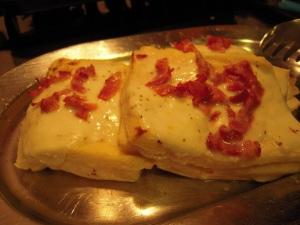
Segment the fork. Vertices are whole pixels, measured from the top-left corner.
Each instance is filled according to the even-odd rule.
[[[274,65],[281,67],[288,68],[297,73],[295,74],[300,74],[300,19],[296,19],[294,20],[282,23],[274,27],[268,32],[264,35],[260,42],[260,46],[261,54]]]

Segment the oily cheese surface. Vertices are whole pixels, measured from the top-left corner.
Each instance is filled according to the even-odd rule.
[[[173,70],[171,84],[195,79],[197,68],[194,53],[184,53],[173,48],[160,49],[149,46],[141,48],[133,54],[148,55],[142,59],[134,59],[124,89],[121,103],[122,107],[121,142],[130,149],[134,149],[147,158],[154,159],[161,168],[192,177],[205,177],[203,173],[208,177],[213,177],[212,173],[220,173],[216,177],[229,179],[230,175],[226,176],[221,171],[234,171],[237,167],[242,169],[231,177],[240,179],[245,174],[251,174],[244,179],[251,179],[264,174],[269,177],[299,170],[300,154],[300,126],[296,119],[292,116],[286,104],[287,83],[279,85],[274,73],[272,65],[262,58],[254,55],[236,46],[232,46],[224,53],[213,52],[204,46],[196,46],[207,61],[213,65],[217,71],[222,71],[224,66],[246,60],[250,62],[252,69],[265,90],[261,104],[255,111],[255,118],[250,129],[245,135],[245,139],[259,141],[262,150],[261,156],[253,160],[245,160],[216,153],[212,153],[205,145],[208,133],[216,131],[220,125],[229,123],[223,106],[216,106],[222,114],[215,123],[210,123],[204,113],[192,105],[191,99],[187,98],[180,99],[168,96],[163,97],[158,95],[150,88],[144,85],[153,79],[156,73],[155,64],[159,59],[168,58],[170,66]],[[137,126],[148,131],[137,138],[136,131]],[[280,165],[278,170],[274,170],[276,164]],[[279,71],[279,78],[285,72]],[[191,171],[181,172],[186,169]],[[261,178],[265,180],[269,178]]]
[[[75,116],[73,109],[64,106],[64,101],[60,99],[58,110],[48,113],[41,112],[40,108],[35,106],[29,106],[25,117],[21,125],[18,153],[16,162],[16,166],[23,169],[30,169],[34,171],[40,170],[47,167],[70,172],[77,175],[94,179],[130,181],[135,181],[139,176],[142,169],[151,167],[151,163],[141,157],[124,154],[119,146],[117,142],[117,138],[119,127],[119,90],[114,97],[107,101],[102,100],[97,97],[107,78],[112,74],[117,72],[121,72],[122,81],[126,75],[126,66],[120,62],[89,60],[78,60],[74,61],[66,59],[60,59],[53,63],[48,72],[48,76],[55,74],[58,71],[69,71],[73,74],[79,67],[95,66],[96,76],[89,78],[84,85],[87,91],[84,95],[87,102],[97,104],[97,109],[91,111],[87,121],[86,121]],[[42,99],[52,95],[53,92],[62,90],[70,87],[70,79],[53,84],[32,101],[37,103]]]

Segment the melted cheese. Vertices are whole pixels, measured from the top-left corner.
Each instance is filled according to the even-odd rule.
[[[121,142],[129,148],[134,149],[146,157],[155,160],[159,167],[171,171],[188,176],[202,178],[247,179],[268,180],[286,173],[300,170],[300,125],[293,117],[287,107],[283,95],[286,95],[286,84],[280,86],[275,78],[273,68],[267,61],[237,47],[233,46],[224,53],[213,52],[204,46],[197,46],[204,58],[214,66],[217,71],[222,71],[224,66],[244,60],[249,61],[255,74],[265,90],[261,105],[255,112],[255,118],[250,129],[244,138],[260,142],[262,149],[262,153],[260,157],[254,160],[244,160],[239,158],[213,153],[206,148],[206,140],[209,132],[214,131],[222,124],[228,124],[224,106],[217,106],[222,113],[219,119],[214,123],[209,122],[207,117],[198,109],[193,106],[190,98],[161,97],[144,84],[153,79],[156,73],[155,68],[156,61],[164,57],[168,58],[170,66],[173,70],[171,83],[175,84],[179,82],[194,79],[196,75],[195,57],[193,53],[184,53],[173,48],[161,49],[150,47],[144,47],[134,54],[145,54],[149,57],[142,59],[135,59],[132,65],[129,77],[123,95],[122,107],[123,127]],[[136,126],[148,131],[137,138],[136,135]],[[274,165],[280,163],[279,169],[273,173]],[[238,174],[231,172],[241,170]],[[290,170],[283,166],[291,166]],[[192,172],[188,172],[190,168],[194,168]],[[265,170],[259,170],[262,166]],[[299,132],[292,132],[297,129]],[[205,174],[202,172],[209,170]]]
[[[84,95],[89,103],[97,103],[97,110],[91,111],[87,121],[81,119],[75,116],[73,109],[64,106],[63,98],[61,98],[59,103],[60,107],[57,111],[46,113],[41,112],[40,108],[36,106],[29,106],[26,116],[22,124],[19,144],[19,148],[16,166],[25,169],[39,170],[48,167],[67,171],[78,175],[96,179],[106,179],[132,181],[137,179],[142,169],[151,167],[151,163],[139,157],[124,154],[118,145],[117,140],[117,136],[119,128],[119,91],[114,97],[107,101],[101,100],[97,97],[106,80],[112,73],[121,71],[124,79],[126,72],[126,67],[121,63],[106,61],[89,61],[85,60],[77,61],[76,66],[67,64],[71,61],[63,60],[54,64],[50,69],[48,75],[55,73],[52,69],[71,71],[73,74],[77,67],[94,65],[96,72],[96,77],[90,77],[84,85],[87,91]],[[70,79],[52,85],[33,101],[38,102],[42,99],[52,95],[55,91],[59,91],[70,87]]]
[[[29,169],[36,171],[49,167],[53,169],[66,171],[80,176],[96,179],[131,181],[137,180],[142,169],[152,168],[152,160],[159,168],[190,177],[206,179],[230,179],[267,181],[286,174],[300,171],[300,125],[292,116],[285,102],[289,97],[289,85],[286,70],[274,68],[262,58],[258,57],[235,46],[230,47],[225,53],[213,52],[204,46],[196,46],[208,61],[214,66],[217,71],[222,71],[225,65],[232,64],[244,59],[249,61],[255,74],[265,90],[261,105],[255,112],[255,119],[245,137],[247,139],[259,141],[263,151],[259,158],[252,160],[244,160],[239,158],[213,153],[205,147],[208,133],[217,131],[220,125],[228,124],[228,119],[225,107],[217,104],[213,109],[222,112],[215,122],[210,122],[203,112],[194,107],[190,98],[161,97],[144,85],[155,77],[155,63],[160,59],[166,57],[169,61],[170,67],[173,68],[171,84],[175,84],[195,79],[197,70],[194,53],[184,53],[173,48],[161,49],[150,47],[143,47],[134,54],[147,54],[144,59],[136,59],[130,64],[129,76],[124,76],[128,71],[128,67],[121,63],[108,61],[90,61],[86,60],[72,61],[65,59],[56,61],[49,70],[48,76],[60,70],[74,72],[77,68],[93,64],[96,70],[96,76],[89,78],[84,85],[87,91],[84,95],[88,102],[97,104],[97,110],[91,111],[87,122],[75,116],[73,110],[64,106],[63,97],[59,103],[60,107],[57,111],[43,114],[38,106],[29,106],[27,113],[21,126],[16,167],[23,169]],[[118,93],[108,101],[102,101],[97,97],[107,78],[116,71],[122,71],[122,94]],[[54,84],[47,89],[33,101],[38,103],[41,99],[51,96],[53,92],[62,90],[70,87],[70,79]],[[147,131],[141,136],[137,136],[137,127]],[[146,158],[124,153],[124,149],[131,153],[138,153]],[[230,95],[223,84],[220,89]],[[232,109],[236,111],[241,107],[235,104]],[[120,113],[119,105],[121,105],[121,118]]]

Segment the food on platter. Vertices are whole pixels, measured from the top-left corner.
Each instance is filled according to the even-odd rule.
[[[127,181],[137,181],[143,169],[151,169],[154,165],[163,170],[188,177],[202,179],[243,180],[269,181],[284,175],[300,171],[300,125],[291,112],[298,103],[291,103],[297,90],[287,70],[274,67],[264,59],[233,45],[228,38],[209,36],[206,45],[197,45],[188,40],[183,40],[164,48],[145,46],[133,52],[129,66],[116,61],[60,59],[51,66],[46,77],[40,80],[37,87],[31,91],[33,99],[21,126],[16,166],[22,169],[41,170],[47,167],[56,170],[61,170],[92,179]]]
[[[119,100],[120,90],[126,75],[126,66],[119,62],[90,60],[77,60],[59,59],[50,66],[47,76],[39,81],[38,87],[31,91],[32,102],[21,125],[16,166],[22,169],[29,169],[33,171],[38,171],[47,167],[56,170],[63,170],[84,177],[103,180],[136,181],[144,168],[151,168],[152,164],[147,160],[138,156],[124,154],[118,144],[117,140],[119,125]]]
[[[161,49],[149,46],[133,52],[132,62],[121,98],[121,123],[120,142],[128,152],[140,154],[144,157],[151,160],[161,169],[192,178],[234,180],[249,180],[266,181],[278,178],[283,175],[300,171],[300,124],[292,115],[286,103],[289,90],[289,84],[286,70],[274,69],[272,65],[264,59],[233,45],[229,46],[225,41],[211,40],[214,46],[195,45],[185,39],[169,48]]]

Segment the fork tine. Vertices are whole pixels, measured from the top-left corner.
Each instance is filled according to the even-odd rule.
[[[284,52],[285,52],[285,44],[283,43],[278,43],[277,47],[272,54],[272,57],[277,59],[281,59],[281,53]]]
[[[264,55],[270,58],[273,58],[274,53],[275,53],[279,46],[279,44],[275,43],[270,43],[267,47],[266,45],[264,50],[263,48]]]
[[[280,47],[276,53],[274,53],[274,57],[278,59],[286,60],[291,53],[291,51],[293,51],[295,44],[295,42],[291,42],[286,44],[281,44],[281,49]]]

